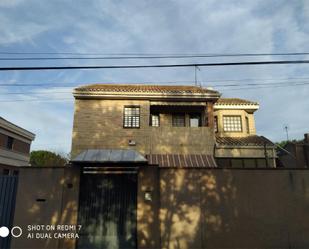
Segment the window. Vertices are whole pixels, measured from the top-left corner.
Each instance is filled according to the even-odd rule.
[[[216,115],[214,118],[214,130],[217,134],[218,130],[218,118]]]
[[[246,130],[248,134],[250,133],[249,126],[249,121],[248,117],[245,118],[246,122]]]
[[[140,107],[134,106],[130,107],[124,107],[124,121],[123,126],[126,128],[139,128],[140,126]]]
[[[14,138],[13,138],[9,136],[7,139],[7,143],[6,148],[10,150],[14,149],[13,148]]]
[[[159,127],[160,125],[160,119],[159,114],[151,114],[151,126],[155,127]]]
[[[223,116],[223,125],[224,131],[229,132],[241,132],[242,130],[241,120],[241,116]]]
[[[183,114],[174,114],[172,117],[172,126],[177,127],[184,127],[185,125],[185,115]]]
[[[199,114],[190,114],[190,127],[197,127],[201,126],[201,115]]]

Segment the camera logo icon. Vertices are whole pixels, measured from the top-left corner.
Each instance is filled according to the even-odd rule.
[[[11,235],[16,238],[20,237],[22,234],[22,229],[20,227],[16,226],[14,226],[11,230]],[[7,227],[3,226],[1,227],[0,228],[0,237],[4,238],[8,236],[9,236],[10,232],[10,231]]]

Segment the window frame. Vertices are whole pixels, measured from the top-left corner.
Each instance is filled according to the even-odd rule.
[[[185,113],[173,113],[172,116],[172,127],[186,127],[186,117]],[[177,116],[182,116],[183,118],[183,126],[175,125],[175,121],[174,121],[176,117]]]
[[[223,131],[226,132],[238,133],[242,133],[243,131],[242,116],[240,115],[223,115],[222,122],[223,120],[222,124],[223,122]],[[225,123],[225,118],[239,118],[240,122],[240,130],[226,130]]]
[[[123,128],[128,129],[139,129],[141,125],[141,109],[139,105],[125,105],[123,108]],[[132,126],[133,124],[133,118],[130,122],[131,126],[126,126],[126,116],[127,118],[126,113],[126,108],[138,108],[139,110],[138,112],[138,126]],[[137,116],[136,116],[131,115],[131,116],[128,117],[132,118],[137,117]]]
[[[249,123],[249,119],[246,115],[245,119],[246,125],[246,130],[247,134],[250,134],[250,128]]]
[[[189,127],[195,128],[203,126],[202,125],[202,115],[199,113],[189,113]],[[193,118],[194,116],[198,117],[198,126],[191,126],[191,119],[195,119]]]
[[[214,132],[216,133],[220,132],[218,130],[218,116],[214,116]]]
[[[154,114],[150,114],[150,126],[153,127],[160,127],[160,114],[158,113],[152,113]],[[158,117],[158,125],[153,125],[153,118],[152,120],[153,117],[154,116]]]
[[[13,150],[14,142],[14,138],[10,136],[7,136],[6,149],[11,150]]]

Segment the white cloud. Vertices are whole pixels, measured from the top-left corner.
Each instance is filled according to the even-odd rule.
[[[40,5],[35,1],[26,1],[2,2],[2,6],[17,8],[7,8],[8,12],[0,10],[0,25],[1,31],[0,44],[14,51],[34,50],[51,52],[108,53],[248,53],[305,52],[309,50],[308,33],[304,24],[299,19],[308,20],[308,1],[303,1],[303,6],[299,7],[294,1],[279,2],[261,1],[209,1],[181,1],[114,1],[110,0],[94,1],[50,1]],[[37,148],[51,144],[55,147],[69,151],[70,145],[73,111],[72,104],[55,102],[59,97],[72,98],[68,88],[54,88],[50,90],[42,89],[32,89],[36,94],[27,98],[44,98],[54,99],[54,102],[26,102],[6,103],[0,114],[37,133]],[[290,134],[298,138],[306,131],[308,120],[304,113],[308,113],[308,87],[299,86],[293,88],[261,89],[242,91],[223,91],[225,95],[258,100],[261,104],[261,108],[257,113],[257,128],[260,134],[264,134],[275,140],[283,139],[282,124],[286,123],[295,128]],[[194,80],[194,69],[142,69],[138,70],[111,70],[19,73],[10,78],[1,74],[0,83],[10,80],[15,83],[20,81],[35,82],[71,82],[75,84],[97,82],[134,82]],[[211,79],[272,78],[302,77],[308,75],[308,66],[286,66],[261,66],[239,67],[203,68],[198,74],[198,78],[213,86]],[[154,61],[66,61],[64,62],[42,62],[48,64],[92,64],[139,64],[154,63]],[[252,60],[252,58],[219,58],[221,59],[187,60],[185,62],[209,61]],[[156,63],[174,63],[176,60],[157,60]],[[266,57],[261,59],[278,59]],[[13,99],[12,95],[6,98]]]

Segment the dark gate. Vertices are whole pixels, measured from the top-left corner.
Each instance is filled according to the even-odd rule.
[[[103,248],[114,249],[127,249],[136,248],[136,216],[137,194],[137,175],[125,173],[102,174],[95,174],[83,174],[81,179],[79,209],[79,223],[82,227],[77,248],[81,249],[85,248],[99,249]]]
[[[10,230],[13,222],[15,206],[17,189],[18,177],[17,175],[0,175],[0,227],[4,226],[9,228]],[[0,249],[5,249],[10,248],[10,236],[11,238],[10,234],[8,237],[4,238],[0,238]]]

